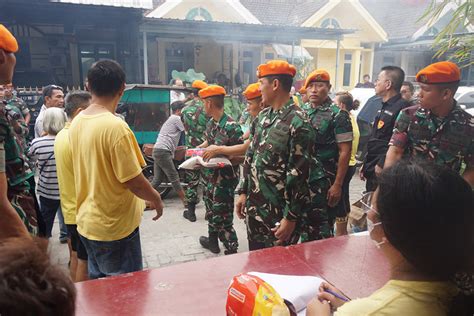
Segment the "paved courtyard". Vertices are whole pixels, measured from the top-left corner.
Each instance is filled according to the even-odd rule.
[[[154,211],[145,211],[140,229],[144,268],[154,268],[186,262],[205,259],[211,257],[218,256],[202,248],[198,240],[200,235],[207,235],[207,223],[204,218],[204,203],[202,202],[196,207],[197,221],[193,224],[182,217],[183,208],[179,199],[173,192],[164,201],[165,207],[163,215],[157,222],[151,220],[155,213]],[[53,262],[67,268],[68,259],[68,247],[64,244],[60,244],[58,239],[59,233],[59,227],[57,221],[55,223],[50,245],[50,251]],[[245,224],[242,220],[234,217],[234,225],[240,242],[239,252],[243,252],[248,251]],[[351,183],[351,202],[357,201],[365,187],[364,182],[360,181],[356,174]],[[220,243],[221,251],[219,255],[223,255],[224,246]]]

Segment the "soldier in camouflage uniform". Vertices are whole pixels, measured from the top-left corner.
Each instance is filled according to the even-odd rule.
[[[12,84],[7,84],[9,85],[5,85],[5,101],[7,101],[7,104],[14,107],[18,109],[18,110],[21,114],[26,126],[29,124],[30,119],[31,115],[26,103],[20,98],[14,95],[14,88]]]
[[[195,80],[192,84],[194,98],[186,103],[186,107],[182,111],[181,119],[185,128],[185,143],[187,148],[195,148],[202,144],[205,140],[204,135],[207,123],[209,120],[205,113],[202,100],[198,97],[198,92],[202,89],[208,86],[206,83],[200,80]],[[186,170],[185,174],[187,186],[185,193],[186,200],[188,207],[183,213],[183,217],[192,222],[196,221],[195,209],[197,204],[199,203],[198,188],[201,181],[201,170]]]
[[[204,199],[206,207],[206,218],[208,221],[208,237],[201,236],[199,240],[202,246],[214,253],[219,253],[220,249],[218,243],[218,238],[223,243],[226,249],[224,254],[229,254],[236,253],[238,248],[237,234],[233,227],[233,218],[234,192],[238,182],[238,167],[227,166],[222,168],[203,168],[203,173],[205,182]],[[204,107],[207,115],[211,117],[207,125],[205,133],[205,142],[198,147],[204,148],[212,145],[225,146],[230,146],[242,144],[242,132],[241,127],[224,112],[224,104],[225,89],[219,86],[209,86],[199,91],[199,96],[204,100]]]
[[[335,221],[341,225],[347,225],[347,216],[341,202],[342,186],[349,164],[353,137],[352,126],[348,112],[340,110],[338,106],[334,104],[328,95],[331,87],[329,74],[323,70],[315,70],[306,79],[304,87],[309,97],[310,107],[306,110],[316,134],[314,139],[316,154],[316,158],[322,165],[331,185],[327,188],[327,182],[323,181],[318,167],[312,168],[311,185],[313,213],[317,213],[328,219],[329,227],[333,227]],[[326,230],[319,235],[314,233],[318,231],[311,222],[308,223],[309,240],[318,239],[324,237],[329,237],[332,233]],[[327,213],[325,200],[325,196],[327,204]]]
[[[297,233],[302,214],[310,199],[308,186],[309,172],[314,146],[314,132],[304,112],[294,104],[289,94],[296,71],[295,67],[284,61],[270,61],[266,64],[260,65],[257,72],[264,103],[270,106],[261,111],[253,126],[254,131],[244,164],[244,182],[239,191],[240,195],[236,207],[236,213],[245,215],[250,250],[272,247],[278,244],[289,244],[296,243],[299,237]]]
[[[33,197],[30,191],[30,186],[28,182],[33,180],[33,174],[26,163],[26,158],[18,145],[17,136],[15,132],[12,128],[16,115],[11,109],[7,109],[3,101],[0,104],[0,197],[1,201],[0,210],[1,222],[10,221],[7,227],[1,227],[0,235],[5,236],[5,234],[12,233],[16,236],[22,235],[25,230],[20,224],[18,217],[14,215],[12,206],[20,218],[24,225],[32,235],[37,235],[38,231],[37,216],[37,210],[35,206]],[[15,38],[12,35],[4,26],[0,24],[0,52],[4,57],[0,68],[0,84],[7,84],[11,83],[15,62],[15,58],[14,54],[18,49],[18,45]],[[7,231],[15,228],[18,231]]]
[[[461,109],[454,98],[455,93],[459,85],[460,71],[456,64],[449,62],[439,62],[428,66],[420,71],[416,77],[421,89],[419,94],[420,106],[412,106],[401,111],[397,119],[387,155],[385,167],[389,167],[402,158],[404,154],[410,157],[434,161],[436,164],[443,165],[461,174],[470,185],[474,188],[474,118],[468,113]]]

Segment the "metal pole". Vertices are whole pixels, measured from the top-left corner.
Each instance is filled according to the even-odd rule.
[[[143,75],[144,73],[144,84],[148,84],[148,61],[147,42],[147,32],[145,31],[143,31],[143,66],[144,70]]]
[[[291,64],[295,63],[294,62],[294,46],[295,44],[293,40],[292,44],[291,55]]]
[[[336,58],[335,75],[335,81],[334,88],[337,93],[338,90],[338,78],[339,64],[340,44],[340,40],[338,39],[336,43]]]

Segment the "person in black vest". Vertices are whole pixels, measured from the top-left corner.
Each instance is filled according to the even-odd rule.
[[[405,75],[404,71],[400,68],[395,66],[384,66],[381,70],[376,81],[375,90],[376,94],[380,97],[381,104],[373,123],[372,134],[368,142],[367,149],[367,154],[360,172],[361,179],[366,179],[366,191],[374,191],[377,186],[377,176],[382,171],[388,146],[393,130],[396,119],[400,111],[408,106],[408,102],[402,98],[400,90],[404,81]]]

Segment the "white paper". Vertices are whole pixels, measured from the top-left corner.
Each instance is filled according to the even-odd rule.
[[[294,306],[299,316],[300,315],[305,315],[306,307],[311,300],[315,297],[319,291],[319,287],[324,280],[318,277],[312,276],[301,276],[287,275],[271,274],[254,272],[247,273],[256,276],[260,278],[272,286],[279,294],[283,298],[291,302]]]
[[[200,156],[195,156],[186,160],[182,163],[179,166],[180,169],[187,169],[192,170],[199,169],[203,167],[210,168],[222,168],[226,166],[230,166],[232,165],[229,159],[220,157],[214,158],[209,159],[209,161],[204,161],[204,159]]]

